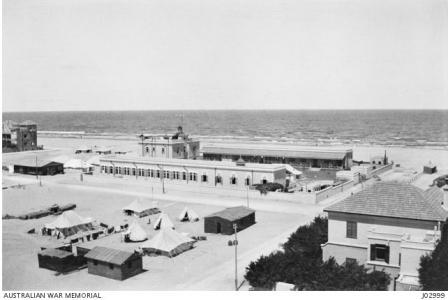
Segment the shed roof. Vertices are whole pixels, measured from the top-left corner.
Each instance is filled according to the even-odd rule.
[[[207,145],[202,148],[202,153],[248,156],[280,157],[288,157],[310,159],[321,159],[342,160],[347,154],[353,150],[349,149],[344,149],[322,148],[317,147],[315,148],[311,148],[295,145],[283,145],[261,144],[235,145]]]
[[[205,217],[205,218],[214,217],[219,217],[227,220],[232,222],[247,216],[253,213],[255,213],[255,210],[242,206],[236,206],[238,207],[233,207],[227,208],[221,211],[216,212]]]
[[[374,185],[369,187],[362,191],[326,208],[325,211],[332,212],[339,212],[359,214],[411,219],[437,221],[445,221],[448,216],[448,212],[443,209],[440,204],[436,203],[431,195],[434,191],[425,193],[424,191],[410,184],[394,182],[379,182]]]
[[[134,255],[134,253],[105,247],[97,246],[90,251],[85,255],[85,258],[95,260],[101,261],[114,264],[117,265],[121,265]]]
[[[52,160],[46,160],[38,159],[37,162],[35,158],[24,158],[26,159],[21,159],[21,160],[14,163],[13,162],[14,165],[32,167],[43,167],[52,164],[61,164],[61,165],[63,164]]]
[[[48,256],[60,258],[63,258],[74,255],[71,252],[53,248],[48,248],[39,252],[38,254],[44,256]]]

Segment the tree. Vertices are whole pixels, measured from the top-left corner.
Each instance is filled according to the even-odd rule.
[[[327,218],[320,217],[316,217],[312,223],[300,227],[290,236],[288,240],[283,246],[283,251],[278,251],[266,256],[261,256],[256,262],[251,262],[247,268],[245,277],[253,288],[272,289],[276,282],[280,281],[294,284],[297,290],[386,290],[390,282],[390,278],[388,274],[380,271],[375,271],[371,272],[361,265],[354,263],[340,265],[332,258],[324,262],[322,260],[322,253],[320,245],[327,241],[328,222]]]
[[[422,256],[420,261],[419,276],[419,280],[423,290],[438,290],[436,291],[445,290],[448,288],[448,219],[447,219],[442,229],[442,235],[440,240],[432,253]]]

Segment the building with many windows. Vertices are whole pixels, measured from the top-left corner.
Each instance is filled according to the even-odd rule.
[[[274,144],[212,144],[202,147],[202,151],[203,159],[219,161],[224,160],[231,160],[235,161],[241,158],[248,162],[261,163],[273,163],[288,164],[305,168],[311,167],[318,168],[350,169],[352,165],[353,149],[343,149],[316,147],[311,148],[297,145],[282,143],[276,143]]]
[[[100,158],[101,173],[113,176],[133,176],[137,178],[143,178],[168,182],[213,187],[220,187],[238,189],[246,189],[251,185],[261,183],[274,182],[286,185],[287,173],[286,166],[277,164],[261,164],[247,163],[240,161],[238,163],[225,161],[220,162],[186,159],[172,159],[145,157],[136,157],[124,155],[118,156],[106,156]]]
[[[441,229],[448,216],[448,212],[442,207],[444,192],[436,187],[424,191],[410,184],[389,182],[380,182],[333,205],[323,210],[328,213],[328,240],[322,247],[324,261],[333,256],[339,264],[355,260],[359,263],[377,270],[383,270],[392,276],[391,290],[413,290],[419,288],[418,277],[418,269],[421,256],[431,252],[435,247],[437,241],[440,237]]]
[[[142,156],[157,158],[167,158],[190,159],[195,159],[199,157],[200,143],[199,141],[188,137],[183,131],[182,127],[178,126],[178,132],[172,136],[165,136],[159,137],[143,134],[139,136],[141,140],[140,144],[142,148]]]

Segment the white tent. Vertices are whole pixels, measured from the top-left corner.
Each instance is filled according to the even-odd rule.
[[[172,257],[193,247],[194,240],[184,236],[181,234],[170,228],[163,229],[155,236],[150,240],[144,243],[141,247],[145,253],[154,253],[168,256]]]
[[[93,218],[85,218],[78,215],[73,210],[69,210],[64,212],[53,221],[44,225],[44,229],[49,230],[53,233],[61,233],[65,237],[75,234],[80,231],[87,231],[93,229]]]
[[[179,216],[179,220],[182,221],[187,221],[194,222],[199,221],[199,216],[196,212],[191,209],[187,207],[185,207]]]
[[[85,162],[80,159],[72,159],[64,163],[64,168],[71,169],[79,169],[85,171],[89,171],[93,170],[93,166]]]
[[[156,202],[153,202],[145,201],[141,199],[137,199],[125,207],[123,209],[124,213],[128,215],[135,215],[139,217],[142,217],[150,215],[159,213],[160,211]]]
[[[145,231],[136,220],[135,222],[131,224],[131,225],[128,229],[125,234],[130,241],[134,242],[138,242],[146,240],[148,237],[147,233]]]
[[[155,230],[169,228],[169,229],[173,229],[175,228],[174,225],[170,219],[167,214],[162,213],[157,220],[154,225],[154,228]]]

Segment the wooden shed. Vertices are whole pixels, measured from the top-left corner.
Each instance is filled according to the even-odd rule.
[[[437,172],[437,167],[432,162],[428,162],[427,164],[423,166],[423,173],[428,174],[432,174]]]
[[[142,258],[140,254],[109,248],[96,246],[84,256],[87,259],[88,273],[105,277],[117,280],[123,280],[141,273],[143,270]]]
[[[60,173],[64,173],[64,169],[63,164],[58,162],[52,161],[47,161],[25,160],[14,164],[14,173],[28,174],[33,175],[55,175]]]
[[[255,210],[242,206],[236,207],[231,207],[204,217],[204,229],[205,233],[220,233],[229,235],[234,233],[233,225],[237,223],[237,231],[240,231],[254,224],[255,224]]]
[[[81,256],[76,256],[71,252],[59,249],[49,248],[43,250],[38,253],[38,260],[39,268],[43,268],[63,273],[69,272],[77,269],[86,264],[85,259]]]

